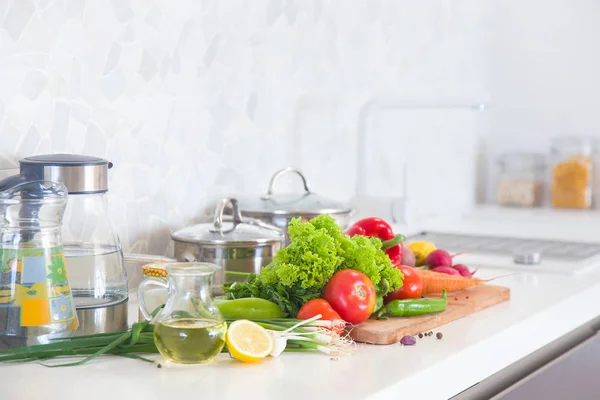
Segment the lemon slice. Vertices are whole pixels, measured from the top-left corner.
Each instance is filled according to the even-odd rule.
[[[247,320],[239,320],[232,322],[227,331],[226,338],[226,345],[231,355],[236,359],[243,362],[256,362],[268,356],[273,348],[273,339],[266,329],[251,321]]]

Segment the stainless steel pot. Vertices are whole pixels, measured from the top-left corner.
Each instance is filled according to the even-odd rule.
[[[284,236],[282,231],[278,228],[258,220],[247,218],[242,218],[237,200],[232,198],[226,198],[217,203],[213,223],[205,223],[188,227],[172,234],[174,242],[174,255],[177,260],[190,262],[197,261],[215,263],[223,268],[214,275],[213,293],[221,295],[223,282],[242,281],[246,278],[225,275],[226,271],[250,273],[259,273],[262,267],[270,263],[276,253],[284,243]],[[223,221],[224,208],[230,203],[233,212],[232,221]]]
[[[286,235],[286,243],[290,244],[287,234],[287,227],[292,218],[299,217],[308,220],[323,214],[330,214],[344,230],[349,226],[351,217],[355,211],[350,205],[326,198],[311,191],[308,180],[300,170],[289,167],[276,172],[271,179],[266,194],[258,198],[244,198],[240,200],[241,211],[243,216],[258,219],[264,222],[279,227]],[[302,180],[304,191],[300,193],[275,193],[277,182],[282,176],[290,173],[296,173]]]

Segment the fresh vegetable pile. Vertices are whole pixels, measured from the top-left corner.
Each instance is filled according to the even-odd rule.
[[[403,265],[404,261],[414,263],[416,257],[424,262],[436,247],[427,243],[414,254],[410,248],[403,245],[404,236],[396,234],[388,223],[379,218],[366,218],[356,222],[344,233],[331,216],[323,215],[306,222],[296,219],[291,222],[289,228],[291,244],[277,253],[273,263],[265,267],[260,274],[248,274],[247,282],[226,284],[224,289],[228,298],[233,302],[257,298],[277,304],[288,315],[304,321],[320,314],[320,319],[339,322],[329,330],[339,335],[343,334],[344,323],[357,325],[372,317],[383,319],[390,317],[415,316],[444,311],[447,306],[447,297],[444,293],[441,298],[421,298],[426,289],[434,288],[429,281],[425,282],[422,274],[411,266]]]
[[[308,222],[302,222],[299,217],[290,222],[288,231],[291,241],[290,245],[278,251],[272,263],[262,269],[261,274],[250,274],[245,282],[236,282],[225,285],[224,290],[229,299],[256,297],[272,301],[278,305],[288,316],[296,316],[301,307],[308,301],[322,297],[325,288],[336,272],[351,269],[366,275],[374,287],[378,297],[382,300],[384,296],[402,286],[402,273],[392,266],[390,259],[382,249],[382,242],[379,238],[359,235],[351,236],[344,233],[331,216],[321,215]]]
[[[431,243],[422,241],[403,244],[404,236],[395,234],[389,224],[378,218],[366,218],[357,222],[344,232],[330,215],[322,215],[304,223],[298,218],[292,220],[289,226],[290,245],[278,251],[272,263],[262,269],[261,274],[232,274],[246,276],[246,282],[235,282],[224,285],[226,299],[216,299],[216,304],[228,325],[224,350],[241,362],[256,362],[268,356],[277,356],[284,351],[319,351],[335,359],[351,353],[353,343],[345,331],[346,324],[358,325],[370,318],[410,317],[441,312],[448,306],[447,293],[483,284],[485,280],[474,278],[475,272],[463,264],[453,264],[453,256]],[[147,321],[134,324],[132,329],[112,334],[102,334],[58,340],[54,343],[12,350],[0,351],[0,362],[44,360],[62,356],[86,356],[81,360],[51,366],[80,365],[106,353],[153,362],[138,353],[158,353],[153,337],[154,326]],[[406,345],[415,344],[415,338],[406,335],[401,342]],[[442,294],[431,298],[424,297],[432,294]]]

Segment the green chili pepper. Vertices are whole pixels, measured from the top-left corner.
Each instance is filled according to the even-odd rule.
[[[377,314],[377,318],[394,317],[405,317],[422,315],[444,311],[447,307],[447,292],[445,289],[440,299],[425,298],[419,299],[393,300],[383,307]]]
[[[225,319],[265,319],[284,318],[286,315],[277,304],[265,299],[259,298],[240,298],[242,299],[228,300],[215,300],[216,304]]]

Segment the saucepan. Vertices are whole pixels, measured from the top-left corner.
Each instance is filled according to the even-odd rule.
[[[174,242],[174,255],[177,260],[185,262],[206,262],[221,265],[221,270],[214,274],[213,294],[222,294],[222,285],[229,282],[246,280],[245,278],[226,275],[228,271],[248,273],[259,273],[262,267],[272,262],[275,254],[284,244],[284,234],[278,227],[267,224],[259,220],[242,217],[236,198],[224,198],[216,206],[213,222],[194,225],[176,232],[171,235]],[[227,205],[231,206],[234,214],[230,220],[224,220],[224,211]]]

